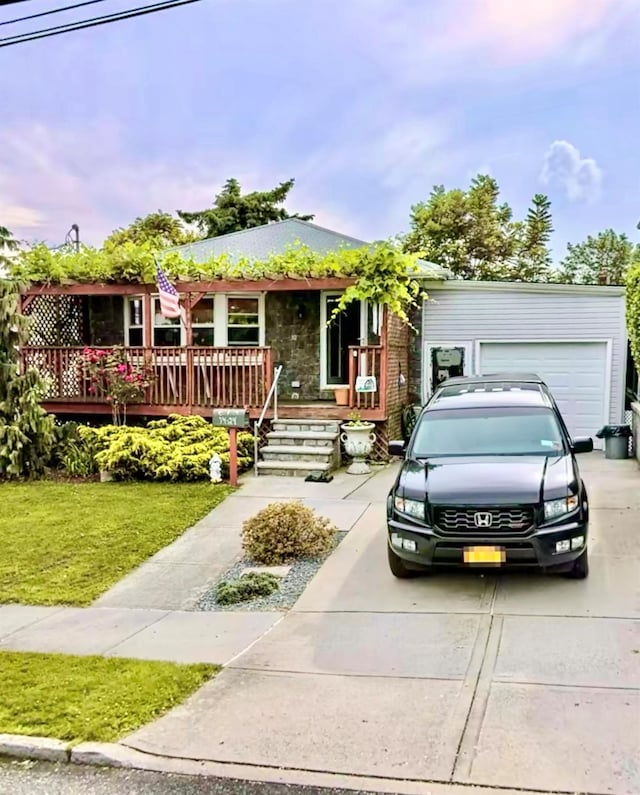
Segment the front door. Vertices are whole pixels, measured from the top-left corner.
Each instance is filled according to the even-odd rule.
[[[331,317],[341,298],[341,294],[323,294],[324,311],[322,315],[325,320],[323,332],[325,341],[325,353],[323,364],[323,386],[329,387],[340,385],[348,385],[349,370],[348,351],[349,346],[356,346],[361,344],[361,304],[358,300],[352,302],[331,321]]]

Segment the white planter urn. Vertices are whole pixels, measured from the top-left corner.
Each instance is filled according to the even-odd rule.
[[[341,425],[342,434],[340,438],[344,446],[345,451],[353,460],[346,471],[350,474],[367,474],[371,471],[365,460],[370,455],[376,438],[373,432],[375,427],[374,423],[365,422],[357,425],[353,425],[345,424]]]

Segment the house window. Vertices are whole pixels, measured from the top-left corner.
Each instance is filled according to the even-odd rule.
[[[227,296],[227,345],[232,346],[258,346],[260,339],[260,324],[259,297],[239,297]]]
[[[153,345],[160,347],[179,347],[182,343],[182,335],[183,329],[180,318],[166,318],[161,314],[159,298],[155,297],[152,299],[153,315]]]
[[[214,306],[215,304],[213,296],[207,296],[200,299],[192,308],[191,314],[192,322],[192,337],[194,346],[214,346],[215,340]]]
[[[125,309],[125,319],[126,327],[125,344],[130,347],[141,347],[143,344],[143,301],[141,297],[136,296],[127,298]]]

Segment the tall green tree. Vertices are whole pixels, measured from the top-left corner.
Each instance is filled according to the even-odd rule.
[[[635,364],[636,370],[640,375],[640,259],[631,265],[626,275],[626,316],[628,335],[631,351]]]
[[[147,243],[151,244],[155,248],[161,249],[179,245],[196,240],[197,236],[186,230],[182,222],[170,214],[159,210],[144,217],[139,217],[127,227],[116,229],[107,237],[103,244],[104,248],[111,250],[129,242],[137,245]]]
[[[19,369],[18,348],[26,343],[28,332],[28,320],[18,312],[19,288],[14,281],[0,280],[0,478],[31,477],[42,475],[51,458],[55,437],[53,416],[46,413],[40,404],[46,386],[36,369],[31,368],[22,373]]]
[[[254,191],[243,195],[238,179],[229,179],[214,200],[213,207],[197,211],[178,211],[178,216],[187,223],[195,225],[203,238],[213,237],[291,218],[297,218],[308,221],[313,219],[313,215],[291,214],[282,206],[287,199],[295,181],[291,179],[281,183],[270,191]]]
[[[519,227],[514,221],[511,207],[506,203],[499,203],[499,188],[495,179],[487,175],[479,175],[472,180],[469,190],[454,189],[446,191],[443,185],[434,187],[427,200],[411,208],[411,229],[404,241],[405,250],[411,252],[421,252],[425,259],[449,269],[459,278],[472,279],[489,279],[508,278],[508,266],[517,251]]]
[[[4,226],[0,225],[0,267],[9,263],[9,259],[7,254],[18,249],[18,243],[15,239],[10,231]]]
[[[561,264],[555,280],[560,282],[608,285],[621,285],[625,283],[626,274],[633,263],[640,259],[640,247],[635,244],[624,234],[620,234],[611,229],[607,229],[594,236],[589,235],[584,242],[576,244],[567,244],[568,252]]]
[[[551,272],[552,257],[549,245],[553,229],[550,199],[545,194],[535,194],[525,220],[519,227],[518,242],[513,261],[509,269],[509,278],[514,281],[532,282],[549,281]]]

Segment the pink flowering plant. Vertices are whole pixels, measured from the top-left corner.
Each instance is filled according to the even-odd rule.
[[[127,352],[120,346],[108,349],[85,347],[83,351],[83,364],[85,375],[90,380],[89,394],[103,397],[111,405],[113,425],[126,424],[126,410],[128,404],[141,402],[152,381],[151,370],[143,363],[132,363]]]

